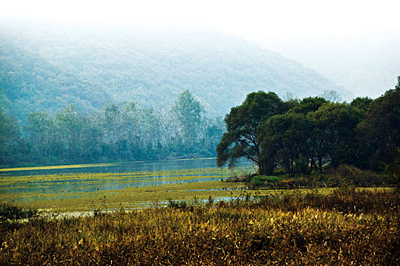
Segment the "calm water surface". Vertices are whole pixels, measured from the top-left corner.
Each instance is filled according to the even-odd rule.
[[[205,159],[179,160],[160,161],[132,162],[117,163],[113,165],[101,166],[96,166],[84,168],[57,169],[47,170],[33,170],[2,172],[0,178],[0,196],[5,193],[9,194],[18,193],[34,193],[45,196],[49,194],[58,194],[63,198],[74,197],[72,193],[118,190],[131,187],[139,187],[160,186],[177,183],[216,181],[227,178],[230,174],[225,171],[205,171],[204,168],[217,168],[215,158],[209,158]],[[45,178],[40,177],[45,175],[59,175],[59,178],[49,180]],[[27,176],[32,176],[31,180],[24,178],[24,181],[18,182],[19,177],[23,178]],[[250,162],[241,162],[238,166],[250,166]],[[171,170],[190,170],[181,172],[177,171],[171,172]],[[14,179],[17,182],[6,182]],[[68,175],[69,177],[63,178],[63,175]],[[95,174],[106,174],[100,176]],[[145,171],[145,175],[140,174]],[[77,178],[73,178],[75,173]],[[170,176],[174,176],[172,181]]]
[[[31,170],[15,171],[3,172],[0,174],[5,175],[13,176],[20,175],[44,175],[53,174],[76,173],[125,173],[149,171],[161,171],[172,170],[204,168],[217,168],[215,158],[208,158],[204,159],[193,159],[171,160],[149,161],[137,161],[117,163],[107,166],[99,166],[80,168],[59,169],[41,170]],[[249,165],[251,163],[241,162],[240,166]]]

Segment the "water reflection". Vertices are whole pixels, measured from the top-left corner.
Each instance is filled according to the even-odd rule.
[[[157,171],[186,169],[205,168],[216,168],[216,158],[204,158],[202,159],[192,159],[170,160],[148,161],[138,161],[115,163],[113,165],[101,166],[96,167],[96,166],[84,168],[55,169],[41,170],[17,171],[2,172],[2,174],[10,176],[23,175],[48,175],[52,174],[75,173],[128,173],[130,172]],[[241,164],[246,164],[246,162],[242,162]]]
[[[207,159],[180,160],[168,161],[134,162],[119,163],[111,166],[104,166],[84,168],[68,169],[36,170],[12,172],[4,173],[12,179],[12,176],[29,177],[24,181],[19,183],[15,177],[16,182],[0,183],[0,194],[2,190],[7,193],[33,193],[42,195],[57,194],[64,198],[73,197],[72,193],[121,190],[127,188],[136,188],[154,186],[162,186],[171,184],[201,182],[217,181],[227,178],[229,174],[216,171],[201,170],[207,168],[216,169],[215,158]],[[54,178],[43,180],[39,180],[42,178],[33,178],[38,175],[59,175],[60,179]],[[177,169],[183,170],[188,169],[187,173],[179,171],[175,173],[171,174],[171,170]],[[247,162],[242,162],[241,166],[251,165]],[[95,176],[99,173],[106,174],[101,176]],[[7,178],[3,176],[3,181]],[[86,174],[81,176],[78,174]],[[94,174],[92,177],[90,173]]]

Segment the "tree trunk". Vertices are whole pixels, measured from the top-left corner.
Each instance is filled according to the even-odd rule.
[[[322,158],[320,155],[318,158],[319,168],[319,172],[322,173]]]
[[[274,169],[274,165],[271,163],[262,162],[258,164],[259,170],[259,174],[262,175],[272,175]]]

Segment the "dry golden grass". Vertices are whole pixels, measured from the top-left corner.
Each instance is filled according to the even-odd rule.
[[[21,264],[42,265],[64,264],[69,265],[135,265],[139,264],[148,265],[160,264],[165,265],[300,265],[399,265],[400,252],[399,221],[399,194],[392,191],[360,191],[339,190],[326,195],[313,192],[305,194],[294,192],[279,194],[252,200],[245,196],[241,199],[228,202],[211,203],[199,205],[170,204],[174,207],[144,209],[130,212],[120,211],[109,214],[97,213],[89,217],[47,219],[41,218],[31,219],[28,223],[7,222],[1,223],[0,238],[0,261],[5,265],[17,265]]]

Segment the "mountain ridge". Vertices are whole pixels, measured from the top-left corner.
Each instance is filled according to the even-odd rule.
[[[259,90],[272,91],[283,97],[288,93],[297,97],[321,95],[326,90],[335,90],[344,96],[344,89],[311,69],[303,67],[300,63],[234,36],[197,28],[166,29],[162,28],[138,29],[109,27],[105,28],[80,28],[76,26],[32,24],[15,24],[11,27],[5,27],[4,22],[0,30],[0,60],[1,104],[5,110],[23,120],[31,111],[55,111],[69,104],[74,104],[77,108],[89,111],[101,108],[105,102],[115,102],[132,101],[139,106],[158,108],[169,108],[183,90],[190,90],[203,105],[209,116],[223,116],[234,106],[240,104],[248,93]]]

